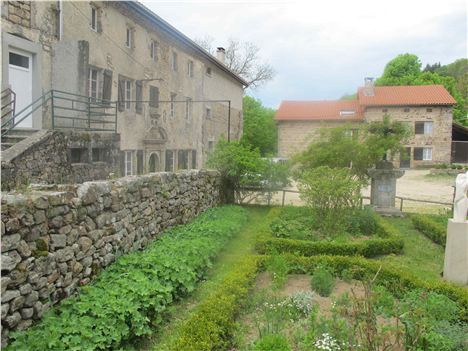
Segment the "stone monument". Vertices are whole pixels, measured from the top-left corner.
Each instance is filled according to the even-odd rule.
[[[468,199],[467,195],[468,187],[468,172],[457,176],[455,183],[454,211],[453,219],[449,219],[448,223],[443,276],[446,280],[464,285],[468,285],[468,223],[466,219],[468,208]]]
[[[396,186],[396,180],[404,175],[404,171],[400,169],[394,169],[393,163],[389,161],[383,160],[378,162],[375,168],[368,169],[368,174],[371,178],[371,204],[375,211],[383,215],[402,216],[401,210],[395,208]]]

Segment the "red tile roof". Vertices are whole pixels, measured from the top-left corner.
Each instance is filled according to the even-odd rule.
[[[396,105],[401,106],[406,105],[410,106],[419,105],[452,105],[456,103],[455,99],[451,96],[444,86],[440,85],[424,85],[420,86],[380,86],[374,87],[374,96],[366,96],[362,87],[358,89],[358,95],[359,103],[364,106],[381,106]]]
[[[276,113],[275,118],[277,120],[345,120],[349,121],[356,120],[362,120],[363,117],[360,111],[360,107],[357,100],[331,100],[329,101],[283,101]],[[351,115],[345,112],[355,112]]]
[[[457,102],[442,85],[425,85],[421,86],[380,86],[374,87],[374,96],[366,96],[362,87],[358,89],[358,95],[356,100],[339,100],[317,101],[283,101],[276,113],[275,120],[342,120],[353,121],[363,120],[363,116],[362,109],[367,106],[389,106],[446,105],[448,106],[453,105]],[[354,114],[347,114],[342,112],[345,111],[354,111]]]

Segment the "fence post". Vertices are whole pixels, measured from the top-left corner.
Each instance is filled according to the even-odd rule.
[[[282,207],[284,207],[285,201],[285,193],[286,193],[283,189],[282,200]]]
[[[87,110],[88,116],[88,131],[90,128],[90,122],[91,124],[90,119],[91,115],[90,108],[91,101],[91,97],[88,97],[88,106]]]
[[[400,198],[400,210],[402,213],[403,209],[403,198]]]

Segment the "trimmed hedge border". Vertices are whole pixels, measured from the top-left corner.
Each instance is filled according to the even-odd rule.
[[[410,217],[415,228],[435,243],[445,247],[446,243],[446,228],[429,217],[424,215],[415,214],[410,216]]]
[[[153,242],[144,250],[123,256],[110,266],[91,284],[83,288],[80,296],[62,301],[60,306],[49,311],[38,324],[23,332],[18,332],[13,335],[14,340],[6,350],[94,350],[117,349],[125,341],[133,337],[151,333],[155,323],[161,321],[163,312],[174,299],[185,295],[193,289],[211,263],[212,259],[234,233],[240,231],[247,218],[246,211],[238,206],[225,206],[208,210],[190,223],[167,230],[160,239]]]
[[[183,321],[175,332],[177,336],[164,350],[177,351],[182,350],[186,351],[223,350],[227,350],[232,344],[232,339],[236,326],[235,320],[242,307],[242,303],[247,297],[257,275],[259,258],[252,256],[248,256],[236,265],[234,270],[228,274],[226,278],[222,280],[212,293]]]
[[[440,280],[423,280],[417,277],[408,271],[386,266],[379,262],[366,259],[361,257],[335,256],[321,255],[310,257],[302,257],[290,254],[285,255],[290,265],[290,273],[311,274],[319,264],[325,264],[333,268],[336,274],[341,275],[345,269],[354,279],[361,280],[369,276],[374,275],[381,269],[377,278],[377,283],[384,286],[397,297],[401,296],[409,289],[424,289],[445,295],[457,303],[461,307],[460,319],[468,323],[468,289]],[[262,260],[262,265],[266,260],[265,255]]]
[[[259,254],[269,254],[274,252],[283,253],[292,253],[303,256],[311,256],[323,254],[328,255],[355,256],[374,257],[389,254],[399,254],[403,251],[404,243],[399,234],[396,228],[376,214],[375,216],[378,228],[377,235],[381,238],[367,240],[358,242],[342,243],[338,243],[322,241],[316,242],[304,240],[268,237],[259,238],[256,243],[256,249]]]

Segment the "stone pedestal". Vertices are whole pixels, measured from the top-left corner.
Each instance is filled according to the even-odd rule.
[[[444,264],[444,271],[443,276],[446,280],[460,284],[468,285],[468,222],[455,222],[450,218],[448,222]]]
[[[368,170],[368,174],[371,178],[371,204],[376,211],[385,215],[396,215],[401,216],[402,214],[400,210],[395,207],[396,185],[396,179],[401,177],[404,175],[404,171],[399,169],[394,169],[392,163],[388,161],[382,161],[374,168]]]

